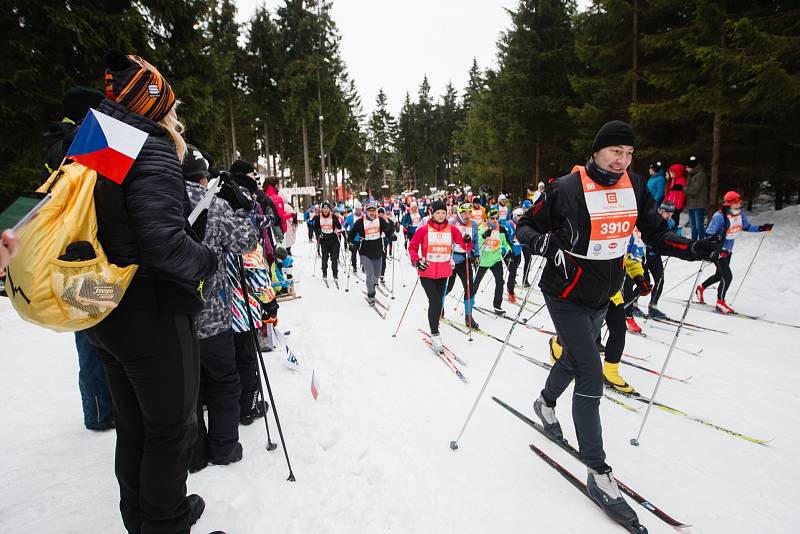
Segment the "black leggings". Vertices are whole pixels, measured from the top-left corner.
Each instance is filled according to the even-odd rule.
[[[626,328],[624,304],[617,305],[611,302],[606,313],[605,319],[608,331],[608,337],[606,341],[605,348],[604,360],[609,363],[619,363],[625,347]]]
[[[473,292],[476,293],[483,277],[487,270],[491,270],[495,280],[495,287],[493,303],[494,307],[499,309],[502,303],[503,287],[503,272],[502,259],[490,267],[480,266],[477,270]]]
[[[338,275],[339,243],[338,238],[330,237],[332,238],[324,238],[320,240],[320,244],[322,256],[322,260],[321,262],[323,277],[327,277],[328,260],[330,258],[333,275],[335,279]]]
[[[718,282],[719,282],[717,293],[719,300],[725,300],[726,294],[732,281],[732,273],[730,267],[732,252],[723,251],[724,256],[721,255],[719,259],[715,264],[716,268],[716,272],[701,284],[704,289]]]
[[[514,255],[512,251],[509,256],[507,261],[508,273],[507,287],[509,294],[513,294],[515,289],[516,281],[516,274],[522,258],[522,254]]]
[[[448,278],[428,278],[420,277],[420,283],[425,291],[429,302],[428,309],[428,318],[430,330],[432,334],[439,334],[439,322],[442,310]]]
[[[653,289],[650,298],[649,306],[656,306],[663,290],[664,280],[664,266],[660,255],[647,254],[644,266],[647,273],[652,277]]]
[[[522,247],[522,253],[524,261],[523,266],[523,285],[527,285],[529,282],[528,277],[530,272],[530,268],[532,263],[532,255],[529,247],[524,245]]]

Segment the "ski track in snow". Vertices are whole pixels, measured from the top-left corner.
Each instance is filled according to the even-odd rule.
[[[364,303],[362,282],[352,280],[347,294],[345,269],[340,268],[340,290],[321,284],[319,266],[312,278],[313,247],[301,238],[295,246],[299,299],[281,304],[279,331],[292,330],[285,340],[300,359],[301,372],[282,366],[283,349],[264,355],[297,482],[290,484],[282,448],[267,453],[263,421],[239,429],[245,459],[228,467],[212,466],[188,478],[188,490],[205,498],[207,510],[192,532],[265,533],[469,533],[502,532],[614,533],[623,531],[527,448],[532,441],[584,480],[586,471],[575,460],[491,401],[494,394],[529,416],[547,373],[507,351],[455,453],[447,445],[455,438],[499,350],[499,342],[475,335],[473,342],[447,325],[440,326],[444,342],[470,364],[460,368],[471,382],[465,386],[419,339],[417,328],[427,329],[424,292],[418,287],[397,339],[391,337],[413,286],[414,272],[405,256],[396,264],[395,299],[384,322]],[[766,446],[749,443],[674,415],[654,409],[637,449],[628,444],[638,431],[646,406],[637,415],[605,401],[601,403],[606,451],[616,476],[675,518],[695,525],[684,532],[706,533],[794,532],[800,443],[800,372],[796,359],[800,330],[691,309],[686,320],[731,332],[727,335],[683,330],[678,345],[691,350],[704,348],[700,358],[675,351],[667,373],[694,377],[690,384],[663,381],[657,400],[737,431],[775,441]],[[114,432],[92,433],[83,428],[77,377],[77,361],[72,334],[55,334],[20,321],[6,299],[0,299],[0,409],[4,430],[0,448],[0,528],[1,532],[123,533],[113,468]],[[766,211],[749,216],[754,223],[775,222],[733,308],[782,322],[799,323],[800,273],[792,268],[800,263],[800,207],[794,205],[779,212]],[[730,301],[762,236],[743,233],[738,237],[732,267],[735,276]],[[518,326],[511,338],[529,355],[547,361],[547,336]],[[653,358],[644,365],[659,370],[668,347],[629,335],[625,352]],[[658,377],[626,366],[622,375],[644,395],[650,395]],[[576,445],[568,389],[556,409],[568,440]],[[673,259],[668,264],[665,291],[699,267]],[[478,314],[476,318],[484,329],[503,339],[512,323]],[[675,531],[633,503],[642,523],[653,533]],[[669,342],[673,328],[643,326],[649,337]],[[486,276],[477,304],[490,308],[492,278]],[[680,319],[681,304],[662,300],[661,310]],[[319,382],[320,396],[316,403],[309,393],[312,368]],[[690,280],[665,296],[684,299],[690,292]],[[461,324],[463,317],[448,298],[447,315]],[[531,322],[552,328],[544,310]],[[273,442],[280,443],[273,416],[269,416]],[[513,316],[518,308],[504,301],[503,307]],[[391,286],[391,263],[387,268],[387,284]]]

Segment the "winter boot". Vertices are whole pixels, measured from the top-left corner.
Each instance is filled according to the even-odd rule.
[[[735,313],[732,307],[731,307],[722,299],[718,299],[715,307],[718,312],[725,314],[730,314]]]
[[[214,458],[211,459],[211,463],[215,465],[226,465],[237,462],[241,460],[243,456],[243,449],[241,443],[237,442],[234,445],[230,453],[221,458],[216,459]]]
[[[440,333],[436,333],[431,335],[431,345],[434,351],[440,354],[444,351]]]
[[[266,401],[262,402],[258,402],[258,390],[252,392],[251,398],[248,403],[247,406],[243,407],[240,416],[240,424],[247,426],[253,423],[254,420],[264,416],[268,405]]]
[[[199,519],[202,515],[205,507],[205,503],[203,499],[199,495],[195,494],[191,494],[186,497],[190,509],[189,524],[190,526],[195,524]]]
[[[638,325],[633,317],[626,317],[626,326],[628,331],[634,333],[638,334],[642,333],[641,327]]]
[[[626,526],[637,527],[636,532],[648,532],[645,528],[639,524],[638,518],[635,512],[627,503],[622,496],[616,482],[611,473],[611,468],[604,464],[602,469],[596,470],[588,467],[587,489],[590,497],[615,521]]]
[[[704,289],[705,289],[702,285],[698,285],[695,291],[695,298],[694,300],[696,303],[705,304],[704,297]]]
[[[668,318],[668,316],[657,308],[654,304],[653,306],[649,306],[648,311],[648,316],[653,319],[658,320],[663,320]]]
[[[603,362],[603,372],[604,382],[617,391],[627,394],[636,394],[635,389],[627,383],[619,374],[619,363],[615,363]]]
[[[472,330],[480,330],[478,323],[474,320],[474,317],[473,317],[469,315],[465,316],[465,325],[469,328],[471,327]]]
[[[508,301],[513,304],[516,304],[517,300],[515,295],[513,291],[510,291],[508,294]]]
[[[375,303],[375,297],[374,292],[372,295],[368,295],[367,298],[369,305],[374,305]]]
[[[560,424],[557,419],[555,413],[555,407],[549,407],[541,394],[534,403],[534,411],[542,422],[545,432],[550,436],[557,440],[563,440],[563,433]]]
[[[553,336],[549,339],[550,355],[550,359],[553,366],[561,358],[563,353],[563,347],[559,344],[557,336]]]

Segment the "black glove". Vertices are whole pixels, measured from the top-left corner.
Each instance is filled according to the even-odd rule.
[[[767,223],[759,226],[758,228],[760,232],[771,232],[773,228],[774,224],[772,223]]]
[[[355,252],[358,248],[356,244],[355,243],[351,243],[349,247],[351,251]]]
[[[469,245],[472,239],[470,234],[464,234],[463,237],[465,244]]]
[[[417,269],[421,271],[425,271],[428,267],[428,262],[423,258],[419,258],[416,263],[415,265]]]
[[[718,234],[709,238],[698,240],[691,243],[691,250],[700,260],[715,262],[720,256],[720,245],[722,238]]]
[[[530,241],[530,246],[532,253],[544,257],[548,259],[552,259],[562,247],[561,242],[557,235],[551,232],[538,235]]]
[[[482,234],[483,239],[486,239],[491,236],[492,230],[488,229]]]
[[[652,286],[649,280],[642,275],[638,275],[632,279],[638,287],[640,296],[646,296],[650,294],[652,290]]]
[[[474,267],[479,267],[480,263],[480,258],[476,256],[472,258],[472,263]]]
[[[397,236],[396,234],[392,234],[391,239],[392,243],[393,242],[397,241]]]

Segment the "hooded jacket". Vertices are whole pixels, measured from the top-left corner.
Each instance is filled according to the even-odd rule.
[[[418,227],[409,245],[409,253],[412,264],[415,266],[419,258],[425,256],[428,244],[428,236],[429,232],[437,232],[441,231],[449,225],[451,233],[451,245],[458,244],[465,250],[468,248],[461,233],[456,227],[447,220],[441,223],[434,222],[433,219],[429,219],[427,223]],[[445,262],[429,262],[428,268],[423,271],[418,271],[420,278],[429,278],[434,279],[445,278],[449,278],[453,272],[452,263],[452,259]]]
[[[145,117],[129,111],[120,105],[107,99],[100,104],[99,111],[147,133],[148,137],[122,185],[99,175],[94,193],[98,227],[98,238],[110,262],[120,266],[135,264],[140,265],[121,302],[132,307],[158,313],[195,315],[203,308],[202,291],[205,279],[209,279],[217,269],[217,259],[213,251],[204,245],[186,221],[191,209],[175,148],[160,125]]]
[[[555,260],[548,260],[542,274],[539,285],[543,292],[549,295],[573,301],[597,310],[606,306],[611,296],[621,289],[624,278],[624,257],[606,260],[591,260],[571,255],[569,251],[581,253],[587,249],[591,230],[590,218],[579,173],[575,172],[559,178],[549,185],[535,203],[519,220],[516,233],[518,241],[536,251],[531,242],[540,235],[551,232],[557,236],[563,250],[563,265],[556,265]],[[669,230],[666,222],[658,213],[654,200],[647,190],[643,179],[634,173],[628,173],[637,203],[638,216],[636,225],[641,232],[644,242],[660,254],[693,261],[700,258],[690,248],[691,241],[680,237]]]
[[[706,209],[708,202],[708,187],[706,174],[702,165],[698,165],[692,170],[687,170],[687,183],[685,187],[685,191],[687,196],[686,205],[687,209]]]
[[[280,225],[281,230],[284,234],[286,231],[286,221],[291,218],[291,214],[286,212],[284,208],[284,199],[279,195],[276,187],[272,185],[266,185],[264,189],[265,194],[272,200],[276,210],[276,226]]]
[[[196,319],[198,338],[203,339],[216,335],[231,328],[231,309],[230,296],[233,292],[225,270],[226,253],[242,254],[254,250],[258,242],[259,235],[248,213],[243,208],[234,212],[228,203],[219,197],[215,197],[208,209],[203,243],[209,246],[218,257],[218,267],[213,277],[206,282],[208,293],[204,307]],[[201,184],[186,182],[186,189],[193,208],[203,199],[207,191]]]
[[[685,166],[681,164],[674,164],[669,167],[669,171],[672,173],[672,177],[667,184],[667,190],[664,198],[674,203],[677,210],[683,210],[686,205],[686,193],[684,189],[686,187],[687,183],[685,175]]]
[[[657,206],[660,206],[664,199],[666,186],[666,178],[663,170],[659,170],[658,172],[650,176],[647,182],[647,187],[654,199]]]

